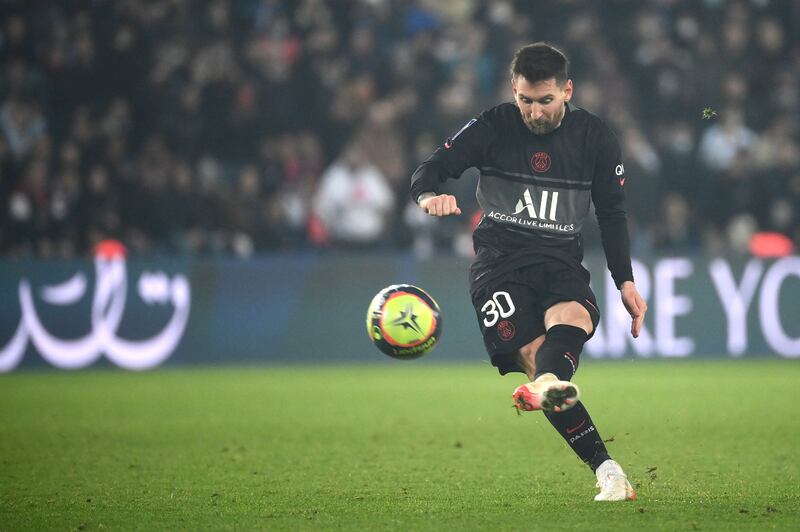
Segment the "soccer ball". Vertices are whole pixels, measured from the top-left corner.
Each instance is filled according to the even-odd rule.
[[[390,285],[380,291],[370,303],[366,318],[367,331],[370,338],[381,351],[391,357],[399,359],[413,359],[421,357],[434,348],[442,332],[442,318],[438,304],[425,291],[415,286],[406,284]]]

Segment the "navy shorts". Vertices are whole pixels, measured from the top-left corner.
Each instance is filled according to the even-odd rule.
[[[522,267],[489,282],[472,292],[472,300],[487,351],[493,364],[502,375],[511,372],[525,372],[518,362],[518,350],[545,333],[544,318],[545,311],[556,303],[567,301],[576,301],[586,308],[596,329],[600,316],[595,296],[589,285],[589,272],[583,268],[577,270],[559,262],[549,262]]]

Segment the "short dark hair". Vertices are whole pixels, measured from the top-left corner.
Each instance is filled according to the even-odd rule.
[[[568,61],[564,53],[550,44],[543,42],[538,42],[521,47],[515,53],[510,67],[512,79],[522,76],[528,81],[532,83],[554,78],[559,86],[564,84],[568,78]]]

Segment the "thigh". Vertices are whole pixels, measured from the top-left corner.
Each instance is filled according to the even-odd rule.
[[[591,337],[599,322],[600,314],[595,295],[589,286],[589,274],[584,269],[579,270],[555,263],[548,267],[546,274],[546,292],[543,296],[541,302],[546,312],[560,303],[569,302],[575,302],[581,306],[588,312],[592,325]],[[564,306],[565,310],[569,310],[569,306]]]
[[[519,349],[544,334],[544,309],[539,303],[541,295],[536,283],[522,272],[516,271],[496,280],[472,294],[472,300],[486,349],[493,363],[502,374],[514,371],[525,373],[525,369],[520,366],[518,356]]]

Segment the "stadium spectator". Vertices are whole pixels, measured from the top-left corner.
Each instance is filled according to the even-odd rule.
[[[355,247],[365,247],[377,245],[387,229],[389,217],[393,212],[395,198],[386,178],[376,166],[370,163],[362,146],[355,144],[347,148],[343,156],[332,164],[322,175],[317,193],[314,198],[313,213],[321,225],[322,233],[318,243]]]
[[[309,203],[319,195],[322,171],[341,158],[349,145],[362,144],[391,189],[394,213],[405,213],[407,173],[420,162],[416,145],[442,142],[471,118],[470,113],[507,95],[506,57],[526,42],[551,39],[562,45],[580,76],[575,102],[595,111],[619,133],[628,172],[637,173],[628,193],[632,235],[637,253],[685,245],[723,252],[742,250],[742,228],[783,233],[800,249],[797,208],[800,200],[800,52],[800,7],[788,0],[610,2],[598,7],[590,3],[505,0],[452,2],[377,0],[345,2],[266,0],[103,0],[59,2],[6,1],[0,19],[0,255],[71,256],[88,254],[96,238],[123,238],[133,253],[240,254],[313,248],[320,239]],[[399,226],[382,232],[368,245],[424,250],[398,215]],[[432,228],[437,250],[465,249],[457,243],[466,225]],[[109,204],[76,212],[100,191],[116,212],[100,216]],[[691,217],[692,228],[670,226],[681,212]],[[245,189],[248,195],[241,212],[230,213]],[[587,234],[587,248],[599,246],[597,235]],[[711,192],[722,182],[728,187],[723,197]],[[717,114],[702,119],[705,107]],[[473,187],[455,183],[456,192]]]

